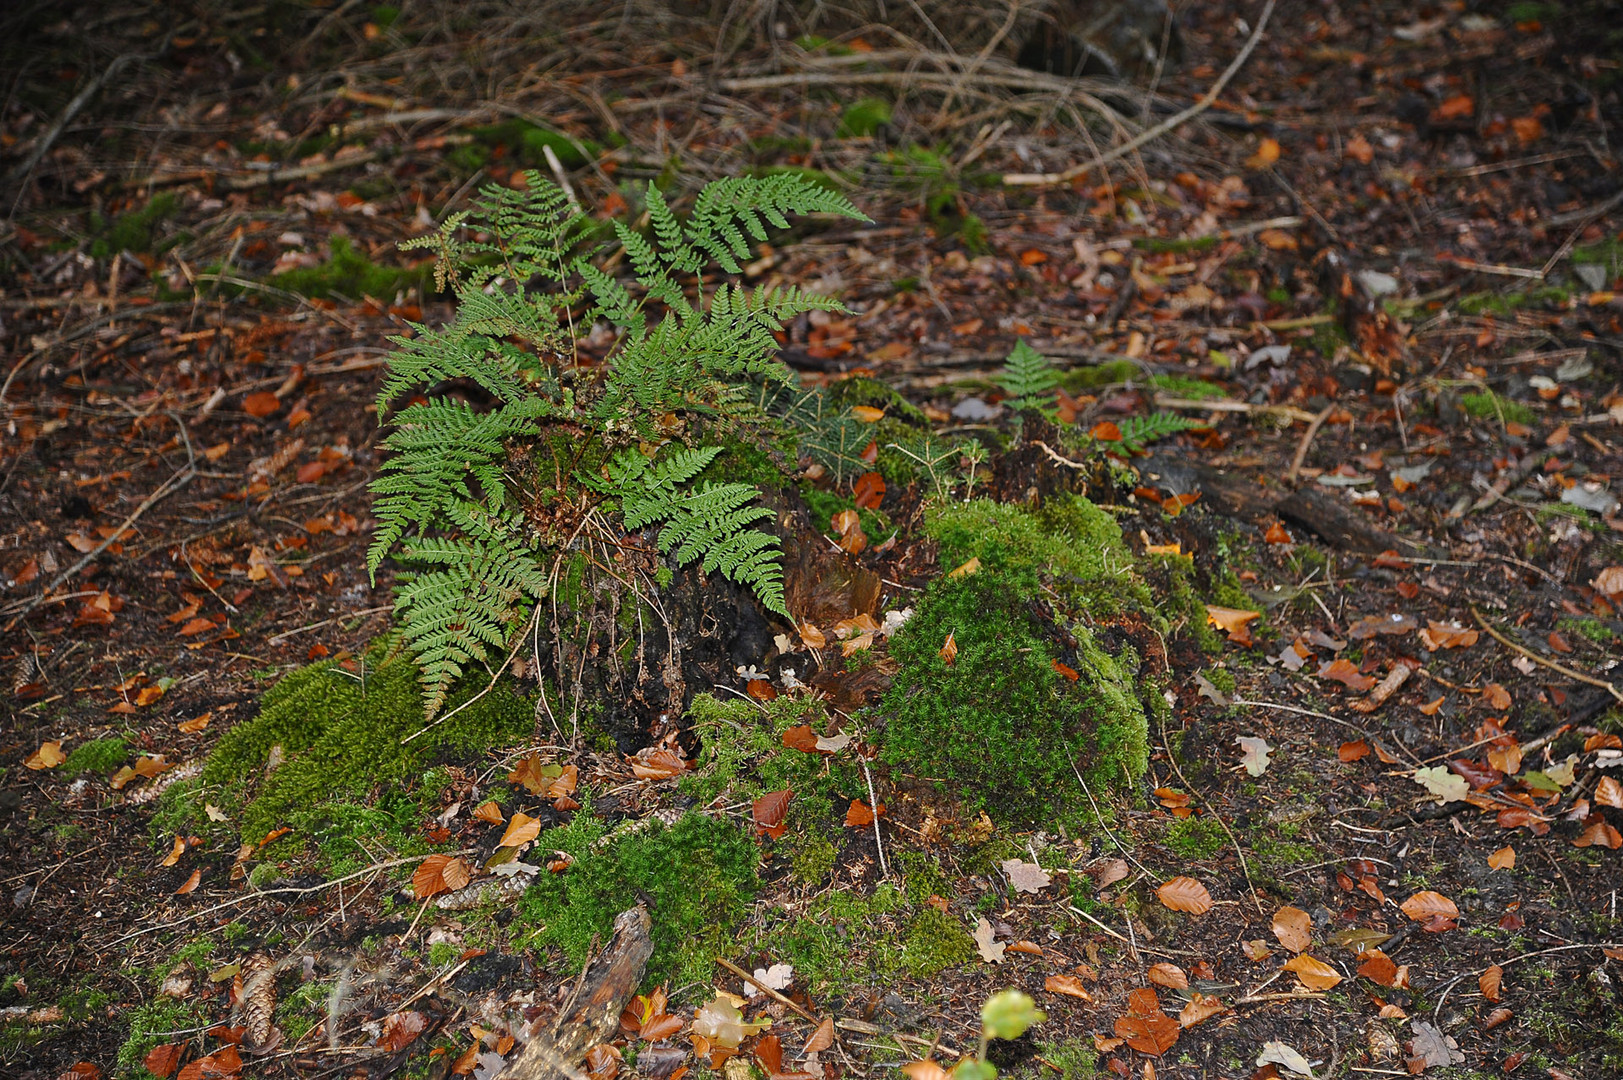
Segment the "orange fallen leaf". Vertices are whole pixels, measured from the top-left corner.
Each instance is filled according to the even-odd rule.
[[[957,657],[958,651],[955,641],[955,635],[952,631],[948,635],[938,654],[946,665],[951,666]]]
[[[1356,665],[1343,657],[1322,665],[1316,673],[1316,677],[1340,682],[1355,692],[1365,692],[1375,685],[1376,680],[1372,677],[1361,673]]]
[[[1261,140],[1255,153],[1244,160],[1245,168],[1255,171],[1267,168],[1273,164],[1280,158],[1281,148],[1277,140],[1270,137],[1266,137]]]
[[[1178,1021],[1182,1028],[1192,1027],[1217,1014],[1227,1011],[1228,1007],[1215,996],[1206,995],[1196,991],[1191,994],[1190,999],[1179,1013]]]
[[[1276,938],[1282,945],[1293,953],[1302,953],[1311,946],[1311,918],[1307,912],[1292,906],[1284,906],[1276,913],[1272,922],[1272,930]]]
[[[1358,974],[1380,985],[1391,987],[1395,986],[1398,976],[1398,966],[1385,954],[1377,949],[1368,949],[1363,954],[1363,961],[1356,970]]]
[[[874,810],[867,806],[860,798],[852,800],[848,807],[845,817],[845,823],[846,827],[859,828],[874,824],[875,816]],[[882,803],[879,809],[883,810]]]
[[[853,490],[853,500],[857,507],[873,510],[879,508],[886,490],[886,485],[880,473],[872,471],[865,473],[856,480]]]
[[[243,411],[255,418],[264,418],[273,414],[280,408],[281,403],[274,393],[261,391],[251,394],[244,398],[242,405]]]
[[[1603,776],[1598,782],[1594,792],[1593,801],[1598,806],[1604,806],[1623,810],[1623,784],[1616,779],[1609,776]]]
[[[23,763],[30,770],[43,770],[58,767],[66,760],[66,756],[62,753],[60,741],[46,741]]]
[[[1371,748],[1366,740],[1361,739],[1356,741],[1344,742],[1338,749],[1338,759],[1344,763],[1353,763],[1371,754]]]
[[[207,728],[212,719],[212,710],[189,720],[178,722],[177,729],[182,733],[191,734],[199,732]]]
[[[1090,436],[1098,441],[1119,442],[1123,439],[1118,425],[1110,421],[1099,421],[1090,430]]]
[[[1328,990],[1343,981],[1341,976],[1329,965],[1305,954],[1300,954],[1291,958],[1283,965],[1284,969],[1293,972],[1309,990]]]
[[[143,688],[136,694],[135,705],[143,707],[153,704],[164,696],[166,689],[162,684],[155,684]]]
[[[444,854],[434,854],[426,857],[413,874],[413,890],[417,899],[424,899],[445,892],[459,889],[468,884],[471,878],[470,869],[461,858]]]
[[[1293,543],[1293,539],[1288,531],[1280,521],[1274,521],[1264,535],[1264,541],[1269,544],[1286,545]]]
[[[174,838],[172,850],[159,864],[163,867],[170,867],[177,864],[186,847],[185,839],[178,835]]]
[[[178,632],[181,636],[193,636],[216,628],[218,624],[206,617],[195,617],[186,622]]]
[[[175,895],[184,895],[189,894],[197,888],[200,882],[200,869],[194,869],[191,874],[182,885],[175,890]]]
[[[514,812],[502,837],[498,843],[498,847],[515,847],[535,840],[540,834],[540,821],[521,812]]]
[[[1506,870],[1514,868],[1516,861],[1516,854],[1514,849],[1507,845],[1495,851],[1488,856],[1487,862],[1490,868],[1496,870]]]
[[[1213,900],[1205,886],[1195,879],[1183,876],[1179,876],[1168,880],[1157,889],[1157,897],[1164,906],[1172,910],[1198,915],[1206,913],[1213,905]]]
[[[1147,972],[1147,977],[1150,982],[1173,990],[1184,990],[1189,988],[1189,982],[1187,974],[1184,970],[1176,965],[1165,962],[1159,962],[1150,966]]]
[[[1502,998],[1502,982],[1503,968],[1495,963],[1479,976],[1479,988],[1486,999],[1491,1002],[1498,1003]]]
[[[1623,846],[1623,834],[1606,822],[1597,821],[1572,841],[1573,845],[1580,847],[1601,846],[1614,851]]]
[[[630,759],[633,775],[641,779],[670,779],[681,775],[688,767],[688,762],[669,749],[660,748],[641,752]]]
[[[488,800],[475,809],[472,816],[476,819],[491,825],[501,825],[504,819],[500,806],[493,800]]]
[[[866,423],[876,423],[885,417],[885,410],[870,406],[856,405],[851,407],[850,411],[853,417]]]
[[[1094,998],[1085,987],[1077,976],[1068,974],[1049,975],[1045,980],[1043,988],[1047,992],[1074,997],[1086,1002],[1093,1002]]]
[[[1412,920],[1418,922],[1425,922],[1435,916],[1441,916],[1451,919],[1457,918],[1459,914],[1458,908],[1453,901],[1441,894],[1433,891],[1424,890],[1414,894],[1400,905],[1400,909]]]
[[[165,1080],[175,1072],[178,1067],[183,1048],[183,1044],[161,1044],[151,1048],[143,1058],[142,1064],[147,1071],[161,1080]]]
[[[1248,647],[1252,642],[1249,623],[1261,617],[1261,613],[1257,611],[1208,606],[1207,613],[1209,623],[1228,633],[1229,640]]]

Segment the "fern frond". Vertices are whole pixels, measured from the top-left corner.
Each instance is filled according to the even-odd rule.
[[[1198,422],[1167,412],[1156,412],[1146,416],[1126,418],[1117,425],[1121,433],[1120,444],[1134,454],[1144,449],[1146,445],[1179,432],[1203,426]]]
[[[1008,405],[1016,411],[1040,407],[1052,403],[1053,392],[1059,384],[1059,373],[1046,358],[1021,338],[1010,354],[997,381],[1009,396]]]

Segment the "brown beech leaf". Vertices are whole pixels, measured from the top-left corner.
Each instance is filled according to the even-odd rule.
[[[416,898],[422,899],[448,891],[453,891],[467,885],[470,879],[470,872],[466,863],[458,857],[444,854],[434,854],[426,857],[413,874],[413,887]]]
[[[1074,997],[1080,1000],[1091,1003],[1095,1000],[1077,976],[1069,974],[1048,975],[1044,983],[1044,990],[1053,993]]]
[[[49,741],[43,743],[24,763],[25,767],[32,770],[43,770],[58,767],[66,761],[66,756],[62,753],[60,741]]]
[[[834,1021],[832,1016],[827,1016],[820,1024],[806,1043],[802,1053],[802,1058],[819,1053],[833,1045],[834,1037]]]
[[[1338,658],[1330,662],[1323,664],[1316,673],[1317,677],[1341,682],[1356,693],[1366,691],[1375,685],[1375,678],[1360,673],[1357,665],[1344,658]]]
[[[1192,993],[1189,1000],[1179,1013],[1178,1021],[1182,1028],[1192,1027],[1217,1014],[1227,1011],[1228,1007],[1216,997],[1203,994],[1197,991]]]
[[[161,1044],[151,1048],[142,1060],[143,1068],[161,1080],[165,1080],[175,1072],[178,1067],[181,1054],[184,1048],[182,1044]]]
[[[502,837],[498,843],[498,847],[515,847],[535,840],[539,835],[541,826],[539,820],[521,812],[514,812]]]
[[[669,779],[679,776],[688,769],[688,762],[668,748],[644,749],[630,759],[633,773],[637,778],[658,780]]]
[[[1356,970],[1358,974],[1380,985],[1390,987],[1395,984],[1398,970],[1395,962],[1378,949],[1368,949],[1363,952],[1363,961]]]
[[[818,737],[810,726],[802,724],[788,729],[782,734],[782,745],[787,748],[812,753],[817,752],[817,743]]]
[[[425,1029],[426,1021],[422,1013],[412,1010],[406,1010],[393,1013],[385,1017],[382,1023],[382,1030],[377,1043],[378,1047],[391,1053],[400,1051],[419,1037]]]
[[[787,789],[768,793],[754,800],[752,804],[752,817],[758,832],[776,839],[784,835],[787,828],[785,817],[787,808],[793,796],[793,792]]]
[[[1344,763],[1353,763],[1371,754],[1371,749],[1367,741],[1363,739],[1342,743],[1338,750],[1338,759]]]
[[[476,819],[490,825],[500,825],[504,820],[501,808],[494,800],[487,800],[474,810],[472,816]]]
[[[858,508],[877,510],[881,503],[886,490],[886,484],[880,473],[871,471],[859,476],[853,487],[853,500]]]
[[[958,654],[958,648],[955,641],[955,633],[950,631],[938,653],[943,661],[948,667],[953,664]]]
[[[1573,845],[1579,847],[1600,846],[1613,850],[1623,847],[1623,834],[1609,824],[1603,821],[1597,821],[1572,841]]]
[[[952,1075],[939,1064],[932,1060],[914,1060],[900,1066],[899,1070],[911,1080],[947,1080]]]
[[[1254,962],[1260,962],[1273,955],[1272,951],[1265,942],[1259,939],[1241,941],[1241,949],[1248,959]]]
[[[1252,642],[1249,623],[1261,617],[1260,611],[1256,611],[1207,606],[1208,623],[1223,630],[1231,641],[1244,646],[1249,646]]]
[[[243,411],[255,418],[265,418],[275,413],[281,407],[281,403],[274,393],[266,391],[261,391],[246,396],[242,403]]]
[[[1283,965],[1284,969],[1295,973],[1304,986],[1311,990],[1328,990],[1341,982],[1342,978],[1331,966],[1308,955],[1300,954],[1293,957]]]
[[[1303,910],[1290,906],[1280,908],[1273,918],[1272,929],[1276,938],[1282,945],[1293,953],[1301,953],[1307,950],[1311,944],[1312,918]]]
[[[875,819],[875,812],[859,798],[852,800],[848,807],[845,817],[845,826],[855,828],[862,828],[872,825]],[[883,811],[883,803],[879,809]]]
[[[1507,845],[1495,851],[1488,856],[1487,862],[1490,868],[1496,870],[1506,870],[1514,868],[1516,861],[1516,854],[1514,849]]]
[[[1491,1002],[1496,1004],[1502,1000],[1502,982],[1503,968],[1495,963],[1479,976],[1479,988],[1486,999]]]
[[[182,885],[175,890],[175,895],[187,895],[194,891],[200,883],[200,869],[194,869],[191,874]]]
[[[1213,904],[1213,900],[1205,886],[1195,879],[1183,876],[1179,876],[1168,880],[1157,889],[1157,897],[1164,906],[1172,910],[1198,915],[1208,912]]]
[[[1428,890],[1415,893],[1400,905],[1401,910],[1414,921],[1423,923],[1436,916],[1452,919],[1458,918],[1459,912],[1454,902],[1441,894]]]
[[[1593,800],[1595,805],[1623,809],[1623,784],[1616,779],[1609,776],[1604,776],[1599,781],[1594,791]]]
[[[1150,1056],[1158,1057],[1172,1048],[1182,1030],[1178,1021],[1158,1013],[1153,1016],[1126,1016],[1118,1018],[1114,1024],[1114,1033],[1125,1040],[1130,1047]]]
[[[1189,988],[1189,981],[1186,972],[1176,965],[1165,962],[1159,962],[1150,966],[1147,973],[1148,980],[1157,985],[1176,990],[1184,990]]]

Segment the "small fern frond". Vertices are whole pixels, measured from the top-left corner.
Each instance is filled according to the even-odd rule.
[[[1117,425],[1121,435],[1120,445],[1134,454],[1143,450],[1148,444],[1186,430],[1203,426],[1198,422],[1168,412],[1156,412],[1145,416],[1127,418]]]
[[[997,381],[1009,396],[1008,405],[1016,411],[1041,407],[1052,403],[1053,392],[1059,384],[1059,373],[1048,359],[1031,347],[1025,340],[1020,339],[1010,354]]]

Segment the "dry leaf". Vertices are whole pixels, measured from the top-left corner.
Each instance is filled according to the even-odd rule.
[[[426,857],[413,874],[413,894],[419,899],[462,888],[469,883],[471,876],[468,866],[461,858],[443,854],[434,854]]]
[[[693,1032],[707,1040],[715,1046],[724,1049],[737,1049],[744,1039],[756,1034],[770,1025],[770,1020],[745,1023],[738,1003],[744,999],[735,999],[728,995],[718,994],[713,1000],[697,1008],[693,1023]]]
[[[521,812],[514,812],[497,847],[516,847],[534,840],[540,835],[540,821]]]
[[[1353,763],[1369,755],[1371,750],[1367,740],[1360,739],[1355,741],[1345,742],[1338,748],[1338,759],[1344,763]]]
[[[1291,958],[1283,965],[1284,969],[1295,973],[1304,986],[1311,990],[1321,991],[1330,989],[1341,982],[1342,978],[1331,966],[1308,955],[1302,954]]]
[[[1623,809],[1623,784],[1611,776],[1604,776],[1599,780],[1594,791],[1593,798],[1595,805]]]
[[[163,867],[170,867],[176,865],[186,848],[186,843],[183,837],[178,835],[174,838],[172,850],[159,864]]]
[[[1266,137],[1261,140],[1255,153],[1248,157],[1244,163],[1247,169],[1255,171],[1264,169],[1275,163],[1280,157],[1281,149],[1278,141],[1270,137]]]
[[[687,770],[688,764],[685,760],[671,750],[664,748],[640,750],[630,761],[634,776],[640,779],[662,780],[677,777]]]
[[[1591,825],[1581,834],[1573,840],[1573,845],[1578,847],[1601,846],[1614,851],[1623,846],[1623,834],[1606,822],[1598,821]]]
[[[1398,969],[1394,961],[1378,949],[1369,949],[1362,952],[1363,959],[1357,970],[1358,974],[1380,985],[1390,987],[1394,986],[1397,980]]]
[[[951,1074],[940,1065],[932,1060],[920,1060],[909,1062],[900,1066],[899,1070],[911,1080],[949,1080]]]
[[[754,800],[752,806],[752,817],[758,832],[776,839],[781,837],[787,829],[785,818],[786,811],[793,794],[789,789],[768,793]]]
[[[411,1009],[390,1014],[383,1019],[381,1033],[378,1038],[377,1047],[393,1054],[403,1049],[418,1038],[426,1028],[426,1020],[422,1013]]]
[[[1439,805],[1465,799],[1470,789],[1470,785],[1464,778],[1457,775],[1443,765],[1416,769],[1411,776],[1415,782],[1420,784],[1436,797]]]
[[[1126,1016],[1118,1018],[1114,1024],[1114,1033],[1125,1040],[1130,1047],[1148,1055],[1158,1057],[1163,1054],[1175,1044],[1181,1031],[1179,1022],[1158,1012],[1156,1016]]]
[[[1186,972],[1176,965],[1165,962],[1159,962],[1150,966],[1147,973],[1148,980],[1157,985],[1176,990],[1185,990],[1189,988],[1189,981]]]
[[[501,807],[493,800],[488,800],[475,809],[472,816],[476,819],[491,825],[501,825],[504,819]]]
[[[1169,909],[1199,915],[1209,911],[1213,904],[1213,900],[1205,886],[1193,878],[1179,876],[1168,880],[1157,889],[1157,896],[1161,903]]]
[[[1241,765],[1250,776],[1259,777],[1265,773],[1271,762],[1268,756],[1274,748],[1261,738],[1240,736],[1235,738],[1242,750]]]
[[[1365,692],[1375,685],[1375,678],[1360,673],[1357,665],[1344,658],[1339,658],[1321,666],[1316,673],[1316,677],[1334,680],[1342,683],[1355,692]]]
[[[1434,891],[1419,891],[1400,904],[1400,909],[1410,918],[1417,922],[1424,922],[1436,915],[1451,919],[1457,918],[1460,912],[1452,900]]]
[[[1506,870],[1513,869],[1516,863],[1516,854],[1513,848],[1507,845],[1497,850],[1488,856],[1487,862],[1490,868],[1496,870]]]
[[[1206,610],[1210,624],[1221,629],[1227,634],[1229,639],[1243,646],[1253,644],[1248,624],[1261,617],[1260,611],[1255,611],[1208,606]]]
[[[1241,941],[1241,948],[1246,957],[1254,962],[1260,962],[1272,956],[1272,951],[1265,942],[1259,939]]]
[[[194,891],[200,883],[200,869],[194,869],[191,874],[182,885],[175,890],[175,895],[187,895]]]
[[[1273,917],[1272,929],[1276,938],[1282,945],[1293,953],[1301,953],[1307,950],[1311,943],[1311,917],[1303,910],[1290,906],[1284,906]]]
[[[29,770],[41,770],[54,768],[59,766],[66,760],[66,756],[62,753],[60,741],[49,741],[43,743],[24,763]]]
[[[1479,976],[1479,988],[1486,999],[1497,1004],[1502,998],[1502,983],[1503,969],[1495,963]]]
[[[958,648],[955,642],[955,633],[950,631],[939,651],[939,655],[944,663],[949,666],[953,664],[958,654]]]
[[[1068,974],[1049,975],[1044,982],[1044,990],[1052,993],[1075,997],[1083,1001],[1092,1003],[1094,999],[1077,976]]]
[[[1227,1010],[1227,1006],[1217,998],[1196,991],[1191,994],[1189,1000],[1179,1013],[1178,1021],[1182,1028],[1192,1027],[1211,1017]]]
[[[151,1048],[141,1062],[146,1070],[161,1080],[165,1080],[176,1071],[184,1046],[180,1044],[161,1044]]]
[[[982,960],[989,963],[1004,963],[1006,945],[994,943],[994,928],[984,916],[978,919],[976,929],[972,935]]]
[[[1017,892],[1037,894],[1051,883],[1051,876],[1037,864],[1024,862],[1018,859],[1006,859],[1001,864],[1001,868]]]
[[[834,1037],[834,1023],[833,1016],[828,1016],[822,1021],[807,1042],[802,1053],[803,1058],[819,1053],[833,1045]]]
[[[264,418],[273,414],[280,408],[281,403],[274,393],[266,391],[261,391],[246,396],[242,403],[243,411],[255,418]]]
[[[950,572],[946,576],[949,580],[972,575],[980,569],[981,564],[978,557],[973,557]]]

